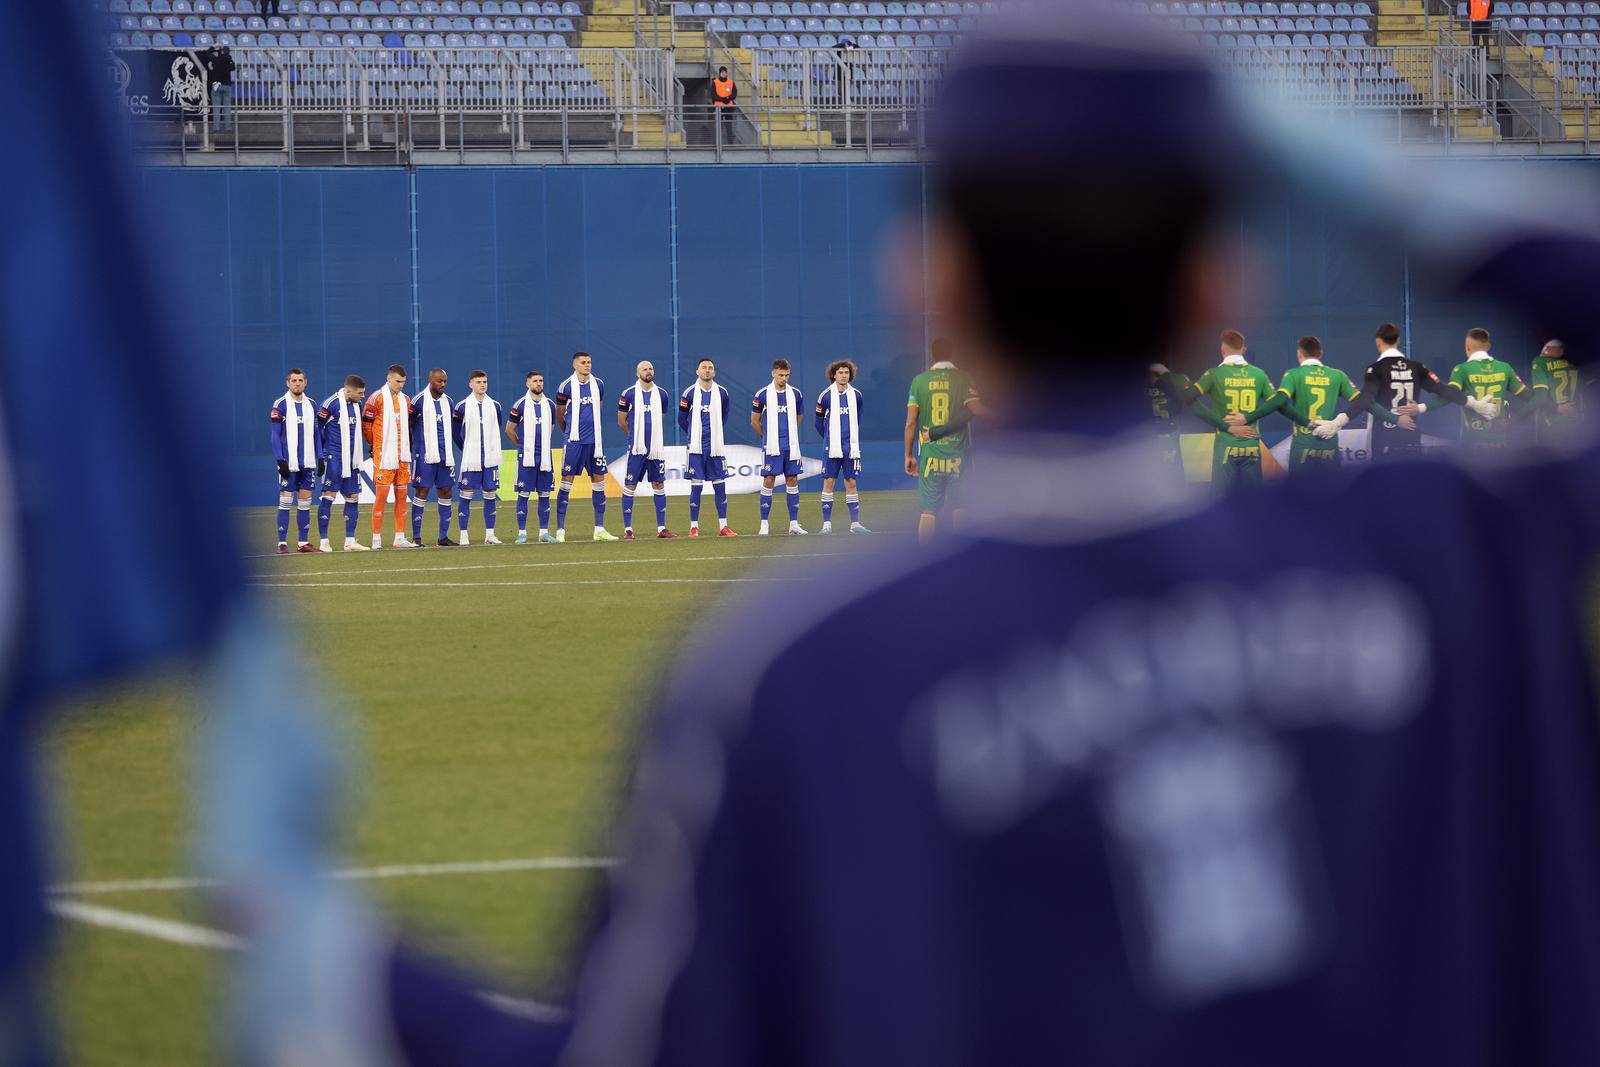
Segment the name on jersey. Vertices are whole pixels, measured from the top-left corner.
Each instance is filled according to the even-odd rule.
[[[949,391],[950,386],[948,380],[942,380],[936,379],[928,381],[928,387],[930,391]]]

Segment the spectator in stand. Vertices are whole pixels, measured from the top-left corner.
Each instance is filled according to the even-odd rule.
[[[229,45],[224,44],[207,50],[203,56],[208,78],[211,106],[211,121],[214,132],[234,129],[233,90],[232,82],[235,65]]]
[[[1494,36],[1493,19],[1495,0],[1468,0],[1468,14],[1471,25],[1471,33],[1474,46],[1482,45],[1487,49],[1491,44]]]
[[[712,102],[719,132],[723,119],[731,121],[734,116],[738,93],[736,84],[729,74],[728,67],[719,67],[717,76],[712,82]]]
[[[261,0],[261,16],[265,18],[279,15],[279,0]]]
[[[840,88],[840,104],[848,109],[850,105],[850,99],[857,45],[853,38],[846,36],[841,38],[835,48],[836,74]]]

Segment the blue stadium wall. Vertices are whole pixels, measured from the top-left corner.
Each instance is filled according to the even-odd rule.
[[[495,394],[507,401],[520,394],[525,371],[541,368],[555,385],[577,348],[592,352],[613,393],[631,382],[634,361],[649,358],[667,387],[686,387],[701,356],[717,358],[721,380],[741,399],[767,382],[770,359],[785,356],[808,394],[822,390],[826,363],[845,356],[860,364],[866,411],[866,488],[909,488],[898,467],[906,385],[925,364],[929,329],[920,308],[892,311],[882,247],[897,226],[916,227],[925,213],[923,171],[915,165],[757,165],[389,169],[148,169],[141,176],[166,238],[159,267],[190,306],[204,348],[216,360],[218,392],[229,398],[234,503],[268,504],[275,493],[266,414],[290,365],[306,368],[319,401],[351,371],[377,382],[388,363],[447,369],[458,392],[471,368],[488,370]],[[1238,324],[1249,335],[1254,358],[1276,376],[1293,362],[1294,339],[1307,332],[1323,337],[1333,362],[1358,375],[1370,358],[1375,324],[1390,319],[1406,327],[1410,352],[1443,369],[1459,359],[1464,330],[1478,324],[1495,332],[1497,352],[1524,369],[1542,341],[1537,325],[1513,321],[1491,306],[1458,303],[1432,292],[1401,243],[1383,232],[1362,232],[1315,204],[1291,200],[1254,203],[1238,231],[1237,269],[1248,272],[1261,312]],[[1214,333],[1193,339],[1176,361],[1195,371],[1215,359]],[[1450,181],[1451,163],[1411,163],[1418,181]],[[1459,424],[1450,411],[1426,415],[1428,431],[1450,437]],[[746,419],[734,419],[734,439],[754,444]]]

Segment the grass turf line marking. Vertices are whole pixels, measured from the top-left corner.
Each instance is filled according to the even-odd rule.
[[[280,588],[293,589],[316,588],[355,588],[388,590],[402,588],[463,588],[585,586],[616,586],[634,584],[668,584],[673,585],[799,583],[808,579],[776,577],[766,578],[690,579],[556,580],[522,581],[445,581],[441,582],[385,580],[378,586],[369,581],[357,582],[304,582],[282,581],[270,582],[256,581],[245,583],[253,588]]]
[[[661,556],[644,559],[608,559],[592,561],[579,560],[524,563],[512,563],[453,565],[425,568],[430,573],[500,569],[527,569],[557,567],[620,565],[667,564],[687,562],[829,558],[852,555],[849,550],[811,553],[765,553],[686,557]],[[355,569],[343,568],[338,570],[277,573],[271,572],[258,572],[247,575],[249,579],[273,578],[340,577],[371,575],[392,575],[398,573],[393,567]]]
[[[57,916],[97,927],[133,934],[176,945],[225,951],[243,951],[249,947],[248,942],[231,934],[200,925],[74,901],[52,901],[48,907]],[[562,1021],[570,1015],[566,1010],[557,1006],[487,991],[477,991],[476,995],[503,1013],[535,1021]]]
[[[361,880],[554,870],[583,870],[608,868],[616,864],[617,860],[600,857],[537,857],[533,858],[482,861],[461,861],[426,864],[395,864],[370,867],[341,869],[327,872],[326,877],[336,880]],[[173,877],[68,883],[49,887],[48,893],[66,895],[86,895],[149,891],[186,891],[220,886],[216,879]]]
[[[247,946],[243,940],[227,933],[202,926],[74,901],[52,901],[48,907],[56,915],[95,926],[134,934],[183,946],[223,950],[242,950]]]

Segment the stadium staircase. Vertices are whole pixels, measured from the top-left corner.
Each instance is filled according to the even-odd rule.
[[[705,56],[704,70],[694,72],[709,82],[719,66],[728,66],[740,89],[739,110],[749,124],[758,145],[771,148],[832,147],[832,133],[820,128],[817,117],[795,108],[783,106],[782,88],[778,83],[749,75],[754,63],[750,49],[711,47],[703,20],[667,14],[646,14],[644,3],[633,0],[593,0],[582,43],[589,47],[630,47],[672,41],[688,47],[680,48],[685,56]]]
[[[1587,121],[1578,79],[1562,78],[1557,68],[1548,61],[1544,47],[1532,47],[1504,32],[1490,51],[1489,75],[1500,80],[1500,99],[1506,102],[1500,116],[1465,110],[1458,112],[1460,120],[1455,131],[1461,141],[1482,142],[1500,139],[1506,125],[1523,127],[1518,136],[1528,137],[1536,128],[1546,140],[1586,141],[1600,132],[1585,126],[1594,122],[1592,111]],[[1471,47],[1473,41],[1469,22],[1453,13],[1426,10],[1430,0],[1378,0],[1378,43],[1385,46],[1454,44]]]

